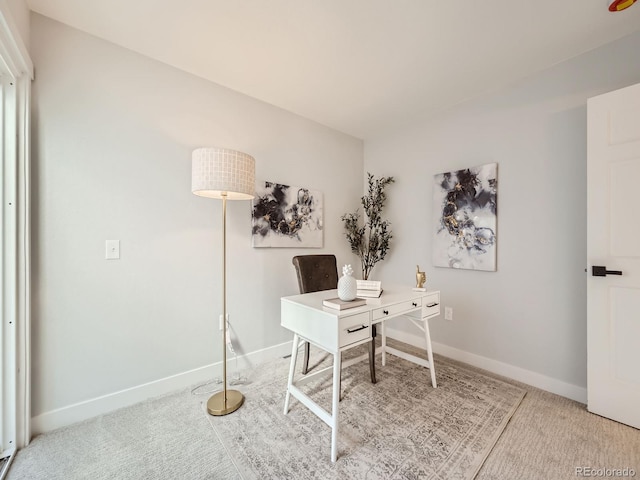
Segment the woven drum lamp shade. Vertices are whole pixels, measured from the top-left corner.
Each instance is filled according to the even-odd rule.
[[[221,198],[226,195],[228,200],[249,200],[255,197],[255,159],[250,155],[230,149],[208,147],[194,150],[192,154],[192,191],[195,195],[212,198]]]

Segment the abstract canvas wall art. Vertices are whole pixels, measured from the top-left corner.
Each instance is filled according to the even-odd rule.
[[[252,217],[252,247],[308,247],[321,248],[323,244],[323,210],[322,193],[301,187],[289,186],[272,182],[265,182],[264,186],[256,188],[256,197],[253,202]]]
[[[440,174],[434,176],[434,208],[435,230],[432,255],[433,266],[490,271],[496,271],[496,234],[497,212],[497,162],[471,168]]]

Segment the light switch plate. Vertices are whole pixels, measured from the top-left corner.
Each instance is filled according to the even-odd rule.
[[[445,320],[452,321],[453,319],[453,308],[451,307],[445,307],[444,312],[446,313],[444,314]]]

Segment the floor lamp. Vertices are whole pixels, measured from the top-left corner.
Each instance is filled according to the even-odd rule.
[[[226,206],[227,200],[250,200],[254,198],[255,188],[255,161],[253,157],[244,153],[233,150],[220,148],[200,148],[193,151],[192,156],[192,192],[196,195],[211,198],[222,199],[223,245],[223,276],[222,280],[223,330],[222,340],[223,358],[223,391],[217,393],[210,397],[207,403],[207,409],[209,414],[217,416],[229,414],[237,410],[244,403],[244,397],[239,391],[227,389],[227,363],[226,346],[227,328],[226,289]]]

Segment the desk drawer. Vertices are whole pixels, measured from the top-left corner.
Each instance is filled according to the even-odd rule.
[[[371,330],[368,312],[362,313],[345,317],[340,317],[339,322],[339,337],[338,341],[340,349],[341,348],[348,345],[371,337]]]
[[[414,310],[422,305],[422,298],[415,298],[408,301],[400,302],[395,304],[389,305],[373,310],[373,321],[385,318],[390,318],[397,315]]]
[[[423,318],[428,317],[435,316],[440,314],[440,298],[439,293],[433,293],[423,298],[422,316]]]

